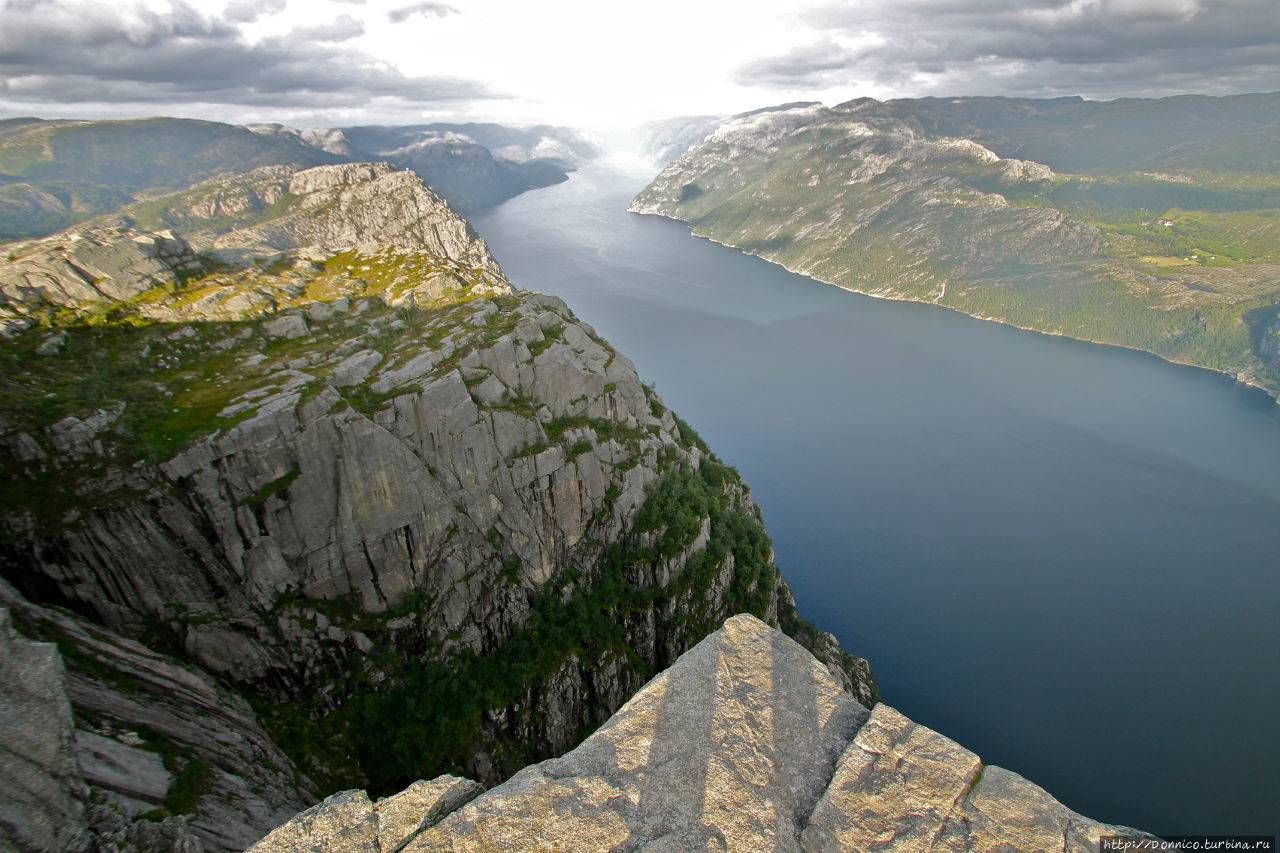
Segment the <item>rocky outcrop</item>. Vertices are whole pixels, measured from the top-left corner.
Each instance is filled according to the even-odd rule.
[[[845,850],[882,849],[990,851],[1096,851],[1102,835],[1137,835],[1128,829],[1100,824],[1070,811],[1042,789],[1006,769],[983,765],[976,755],[939,734],[914,723],[888,706],[880,704],[846,750],[802,837],[804,849],[816,853],[838,853]]]
[[[590,738],[566,755],[530,767],[432,825],[430,821],[394,850],[447,851],[725,850],[729,851],[966,850],[1095,851],[1101,836],[1139,833],[1079,817],[1022,777],[996,767],[984,767],[974,754],[881,704],[870,712],[841,690],[822,664],[783,634],[746,615],[734,617],[643,688]],[[335,853],[381,849],[367,798],[358,791],[337,796],[272,833],[250,852],[323,849]],[[436,806],[429,797],[424,816]],[[445,778],[432,785],[457,784]]]
[[[417,781],[400,793],[372,802],[364,791],[348,791],[337,793],[297,816],[252,847],[253,853],[289,853],[300,850],[357,850],[370,853],[390,853],[403,850],[411,840],[483,792],[483,787],[472,781],[452,776],[443,776],[430,781]]]
[[[369,244],[422,251],[501,274],[496,264],[472,228],[413,172],[399,171],[387,163],[353,163],[302,170],[290,176],[286,191],[292,202],[283,214],[263,222],[248,224],[211,238],[212,249],[237,251],[252,255],[310,246],[332,251]]]
[[[84,315],[117,311],[160,287],[175,290],[181,282],[232,263],[238,266],[255,258],[279,259],[281,253],[307,248],[306,256],[317,261],[356,247],[416,253],[452,262],[451,274],[469,271],[501,279],[501,271],[481,238],[437,194],[410,172],[402,172],[385,163],[352,163],[297,170],[282,166],[265,167],[245,175],[221,176],[177,193],[124,209],[124,213],[46,238],[10,245],[6,260],[0,260],[0,334],[28,327],[57,309]],[[237,318],[279,307],[281,296],[238,288],[228,311],[213,312],[220,320]],[[195,319],[202,314],[189,308],[176,313],[171,299],[153,298],[132,307],[145,316],[171,321]],[[183,225],[182,237],[161,225],[174,222]]]
[[[0,323],[10,332],[34,324],[32,315],[53,307],[69,310],[129,300],[152,288],[176,284],[180,275],[199,266],[196,258],[186,242],[169,231],[150,232],[138,231],[123,221],[101,227],[74,231],[11,247],[7,261],[0,261]]]

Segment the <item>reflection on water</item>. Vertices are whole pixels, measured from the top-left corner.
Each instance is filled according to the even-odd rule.
[[[509,276],[521,286],[557,294],[624,353],[657,389],[750,484],[802,612],[871,662],[889,704],[975,750],[987,761],[1021,772],[1085,815],[1166,833],[1275,833],[1280,830],[1280,741],[1274,722],[1280,692],[1280,408],[1264,395],[1210,372],[1170,365],[1148,355],[1029,333],[926,306],[871,299],[802,278],[756,258],[694,238],[678,223],[624,212],[649,173],[607,163],[579,172],[568,183],[520,196],[475,223]]]

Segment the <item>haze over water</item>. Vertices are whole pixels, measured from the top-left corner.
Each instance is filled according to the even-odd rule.
[[[1268,396],[1210,372],[1163,363],[1154,356],[1026,332],[930,306],[872,299],[794,275],[760,259],[692,237],[683,224],[628,213],[625,206],[655,170],[603,161],[575,174],[568,183],[519,196],[475,223],[510,278],[523,287],[556,294],[636,364],[643,376],[750,484],[802,613],[871,663],[887,703],[977,752],[984,761],[1020,772],[1084,815],[1164,834],[1280,833],[1280,408]]]

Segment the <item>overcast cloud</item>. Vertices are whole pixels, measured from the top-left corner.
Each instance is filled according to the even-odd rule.
[[[865,0],[822,6],[805,12],[801,18],[814,29],[814,40],[781,54],[752,61],[739,68],[737,78],[743,86],[792,90],[866,86],[906,95],[994,94],[1035,96],[1082,95],[1087,97],[1158,96],[1188,92],[1223,94],[1280,89],[1280,11],[1275,0],[1025,0],[1015,3],[986,0],[897,0],[891,3]]]
[[[140,5],[72,2],[65,0],[6,0],[0,11],[0,101],[9,113],[66,114],[69,105],[97,105],[110,114],[112,105],[137,107],[143,112],[205,112],[211,117],[238,112],[250,118],[321,111],[363,110],[377,104],[387,112],[408,110],[415,116],[427,110],[448,109],[450,104],[497,98],[483,82],[441,75],[411,76],[367,53],[344,44],[365,34],[364,24],[349,14],[251,42],[237,25],[283,10],[283,0],[231,3],[223,17],[215,18],[179,1],[157,11]]]
[[[464,119],[614,128],[673,115],[739,112],[784,101],[952,95],[1082,95],[1086,97],[1157,96],[1187,92],[1222,94],[1280,89],[1280,17],[1275,0],[818,0],[803,6],[764,0],[650,0],[610,3],[588,0],[447,0],[0,0],[0,117],[22,114],[80,117],[169,114],[243,122],[276,120],[306,126]]]

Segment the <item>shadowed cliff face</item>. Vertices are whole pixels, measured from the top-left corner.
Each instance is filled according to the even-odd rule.
[[[463,220],[410,175],[376,164],[346,164],[288,173],[270,169],[161,199],[150,214],[204,224],[185,235],[140,228],[142,212],[16,247],[0,272],[5,330],[0,437],[0,573],[17,588],[12,607],[64,606],[75,626],[97,624],[185,663],[252,700],[254,715],[305,776],[259,784],[273,804],[356,783],[391,792],[415,778],[457,769],[490,784],[575,744],[646,681],[736,611],[785,625],[822,654],[836,679],[870,703],[876,690],[865,665],[798,618],[745,485],[639,380],[633,365],[553,297],[516,291]],[[193,816],[196,834],[223,850],[270,826],[277,806],[251,808],[240,829],[219,832],[211,818],[238,808],[199,741],[170,720],[161,727],[177,752],[144,790],[130,793],[99,773],[88,784],[121,795],[132,818],[150,805]],[[109,695],[116,691],[98,653],[67,659],[98,687],[68,692],[87,742],[124,755],[135,721]],[[26,621],[29,634],[82,650],[88,638],[45,614]]]

